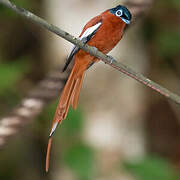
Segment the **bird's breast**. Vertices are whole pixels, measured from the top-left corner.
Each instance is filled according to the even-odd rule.
[[[110,16],[109,18],[107,17],[103,19],[101,27],[99,29],[93,38],[89,41],[88,45],[93,46],[94,46],[104,53],[107,53],[115,47],[117,43],[121,40],[123,34],[124,26],[125,28],[125,23],[119,18],[113,15],[112,15],[113,17],[112,18],[110,14]]]
[[[102,14],[102,24],[96,33],[88,43],[88,45],[95,47],[102,52],[106,54],[114,48],[121,39],[122,37],[125,26],[125,23],[119,18],[107,11]],[[77,61],[80,63],[84,64],[88,64],[92,62],[93,61],[97,61],[98,59],[92,56],[86,52],[82,50],[80,50],[75,56],[75,61]]]

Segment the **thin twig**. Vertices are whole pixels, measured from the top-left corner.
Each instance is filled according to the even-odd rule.
[[[68,75],[66,74],[60,74],[59,71],[54,71],[44,80],[35,89],[30,92],[28,96],[21,101],[18,107],[17,107],[11,112],[9,116],[4,117],[0,122],[0,147],[3,147],[4,143],[6,142],[7,138],[12,136],[18,132],[19,132],[20,127],[36,117],[49,102],[57,97],[60,90],[62,90],[65,81]],[[57,27],[46,22],[46,21],[30,12],[22,8],[17,7],[16,5],[7,0],[0,0],[0,3],[15,11],[22,16],[27,18],[39,25],[43,27],[65,39],[78,46],[84,50],[97,57],[114,68],[129,76],[147,86],[158,92],[168,98],[172,100],[178,104],[180,104],[180,97],[177,95],[171,92],[154,82],[145,77],[141,74],[134,71],[130,68],[116,61],[111,62],[111,59],[106,55],[98,51],[95,52],[93,48],[89,46],[84,44],[76,38],[72,36],[68,33],[62,30]],[[136,17],[134,23],[138,17],[142,17],[146,13],[150,6],[153,0],[145,0],[143,6],[143,1],[138,4],[134,1],[128,0],[127,4],[134,17]],[[147,7],[147,2],[149,3]],[[54,84],[54,86],[51,85]]]

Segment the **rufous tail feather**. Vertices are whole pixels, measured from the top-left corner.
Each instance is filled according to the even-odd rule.
[[[52,141],[52,135],[50,138],[49,136],[48,145],[46,157],[46,172],[48,172],[49,168],[49,164],[50,152]]]
[[[60,98],[59,103],[57,107],[53,122],[49,138],[47,150],[46,159],[46,172],[48,172],[49,166],[50,152],[52,141],[52,136],[58,124],[60,123],[66,118],[70,104],[71,102],[74,109],[77,107],[78,101],[79,96],[83,78],[84,74],[84,70],[79,76],[78,71],[78,66],[74,65],[70,75],[63,90],[62,94]],[[77,75],[78,73],[78,77]]]
[[[82,74],[82,75],[79,76],[76,81],[74,90],[73,91],[72,97],[71,98],[71,102],[73,109],[76,109],[78,104],[78,100],[79,98],[80,92],[82,85],[84,75],[84,71]]]

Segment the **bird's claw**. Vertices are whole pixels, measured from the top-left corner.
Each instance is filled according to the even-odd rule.
[[[95,46],[92,46],[94,53],[96,54],[98,50]]]

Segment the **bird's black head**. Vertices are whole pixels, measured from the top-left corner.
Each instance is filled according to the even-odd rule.
[[[110,12],[123,20],[126,24],[130,24],[131,18],[132,16],[130,12],[125,6],[119,5],[117,6],[116,7],[109,10]]]

